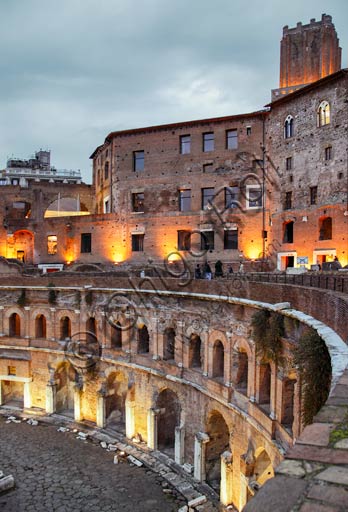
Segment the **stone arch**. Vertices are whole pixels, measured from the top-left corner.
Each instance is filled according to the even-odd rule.
[[[269,413],[270,412],[271,392],[272,370],[270,362],[260,362],[259,369],[259,377],[258,382],[259,400],[258,398],[259,405]]]
[[[330,106],[329,102],[325,100],[320,103],[320,104],[317,111],[317,126],[320,127],[330,124],[331,119]]]
[[[56,383],[56,412],[62,412],[67,415],[72,416],[74,415],[74,399],[75,387],[78,382],[78,375],[76,371],[72,365],[67,361],[61,361],[57,366],[54,373],[54,379]]]
[[[224,356],[225,352],[224,345],[221,340],[215,340],[213,346],[212,369],[212,376],[213,378],[222,379],[223,381],[224,375],[224,362],[225,358]]]
[[[115,323],[111,324],[111,331],[110,335],[111,339],[111,347],[114,348],[118,349],[122,349],[122,343],[123,333],[122,326],[119,320]]]
[[[168,327],[164,330],[163,337],[163,359],[166,360],[174,360],[175,358],[175,351],[176,333],[174,328],[172,327]]]
[[[80,201],[79,194],[76,198],[72,197],[59,197],[50,203],[44,213],[44,218],[85,215],[89,215],[90,213],[84,203]]]
[[[62,340],[70,339],[71,338],[72,330],[72,324],[71,319],[69,316],[65,315],[66,316],[61,316],[59,323],[60,328],[59,335],[59,339]]]
[[[295,395],[296,377],[288,376],[283,379],[282,384],[282,393],[281,416],[281,424],[286,428],[292,432],[293,428],[294,416],[294,403]]]
[[[189,339],[189,368],[203,369],[203,346],[201,338],[196,334],[192,333]]]
[[[294,134],[294,120],[293,116],[289,114],[286,118],[284,122],[284,139],[292,137]]]
[[[125,426],[125,406],[128,390],[128,377],[123,372],[112,369],[108,372],[106,372],[105,393],[106,391],[105,400],[105,414],[106,424],[115,428],[120,431],[123,431]]]
[[[47,336],[47,324],[45,315],[41,314],[38,314],[35,319],[35,337],[38,338],[46,338]]]
[[[181,414],[181,405],[177,394],[169,388],[165,388],[159,392],[156,402],[156,408],[160,410],[158,421],[158,448],[172,456],[174,455],[175,439],[175,428],[180,426]]]
[[[12,337],[20,337],[21,335],[21,319],[19,314],[15,312],[13,312],[9,317],[9,336]]]
[[[147,326],[143,323],[138,325],[137,326],[137,352],[141,354],[144,354],[149,353],[150,343],[150,339],[149,332]]]
[[[221,455],[225,452],[230,450],[230,434],[227,422],[226,422],[224,417],[218,410],[212,410],[209,415],[206,426],[206,431],[209,437],[209,441],[206,447],[206,480],[218,493],[220,490],[221,468]]]

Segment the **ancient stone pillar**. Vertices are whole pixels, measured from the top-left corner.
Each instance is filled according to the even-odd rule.
[[[158,416],[161,412],[160,409],[151,408],[148,412],[147,425],[147,444],[150,449],[157,450],[158,446]]]
[[[1,337],[5,335],[4,330],[4,307],[2,306],[0,306],[0,337]]]
[[[49,382],[46,386],[46,404],[45,408],[47,414],[52,414],[56,412],[56,401],[57,387],[55,383],[53,382]]]
[[[204,482],[206,478],[206,445],[210,439],[208,434],[200,432],[195,434],[194,457],[194,477],[197,481]]]
[[[24,333],[24,337],[28,339],[30,338],[30,323],[31,325],[30,318],[30,309],[32,309],[28,306],[25,306],[24,308],[25,312],[24,319],[25,317]]]
[[[226,450],[221,456],[221,470],[220,493],[220,500],[222,504],[226,506],[232,504],[232,493],[233,487],[232,489],[233,475],[233,464],[232,453]]]
[[[184,462],[184,447],[185,435],[185,431],[183,426],[176,426],[175,429],[175,462],[178,464],[182,465]]]
[[[104,428],[106,424],[106,398],[104,393],[99,391],[97,395],[97,404],[96,419],[96,423],[99,428]]]
[[[74,420],[78,422],[82,420],[83,419],[82,415],[81,398],[81,387],[77,384],[74,388]]]
[[[32,402],[31,397],[31,382],[24,382],[23,387],[23,403],[24,409],[32,408],[31,407]]]
[[[47,337],[49,337],[48,333],[50,333],[51,342],[52,341],[56,341],[56,339],[59,339],[59,322],[57,326],[56,323],[56,308],[50,308],[50,325],[46,326],[48,327]]]
[[[126,436],[127,438],[132,439],[135,435],[135,402],[133,401],[126,401],[125,404],[125,418]]]
[[[174,354],[176,364],[180,367],[184,367],[184,351],[185,337],[184,333],[185,323],[182,321],[177,321],[176,324],[177,329],[175,343],[175,356]]]
[[[0,406],[4,405],[4,401],[3,390],[2,380],[0,380]]]

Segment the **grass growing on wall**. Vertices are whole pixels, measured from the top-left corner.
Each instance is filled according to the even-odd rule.
[[[253,337],[255,341],[256,351],[257,356],[259,356],[269,361],[272,361],[279,364],[282,364],[282,338],[284,335],[284,319],[282,315],[276,312],[271,312],[262,308],[253,315],[251,323],[253,330]]]
[[[301,377],[302,387],[302,418],[304,425],[311,424],[315,415],[324,404],[328,398],[330,387],[332,371],[330,355],[324,342],[317,332],[312,329],[307,329],[302,335],[297,346],[294,349],[294,362],[297,367]]]

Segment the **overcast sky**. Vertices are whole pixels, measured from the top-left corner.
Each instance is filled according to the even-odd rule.
[[[259,109],[270,100],[270,89],[279,86],[279,45],[284,25],[295,26],[298,21],[308,23],[311,18],[320,19],[322,13],[331,14],[343,48],[343,67],[347,67],[348,0],[292,0],[288,2],[271,0],[0,0],[0,169],[5,167],[8,156],[28,157],[40,148],[52,150],[52,162],[57,168],[80,169],[87,183],[91,178],[91,163],[89,156],[110,131],[172,122],[242,113]]]

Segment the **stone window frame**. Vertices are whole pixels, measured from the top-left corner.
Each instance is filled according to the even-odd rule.
[[[323,100],[319,105],[317,111],[317,127],[322,127],[330,124],[331,122],[331,109],[330,104],[327,100]]]
[[[288,139],[294,136],[294,117],[290,114],[288,114],[284,122],[284,139]]]
[[[181,135],[180,138],[180,154],[184,155],[186,154],[190,154],[191,152],[191,135],[189,134],[185,134],[187,135]]]

